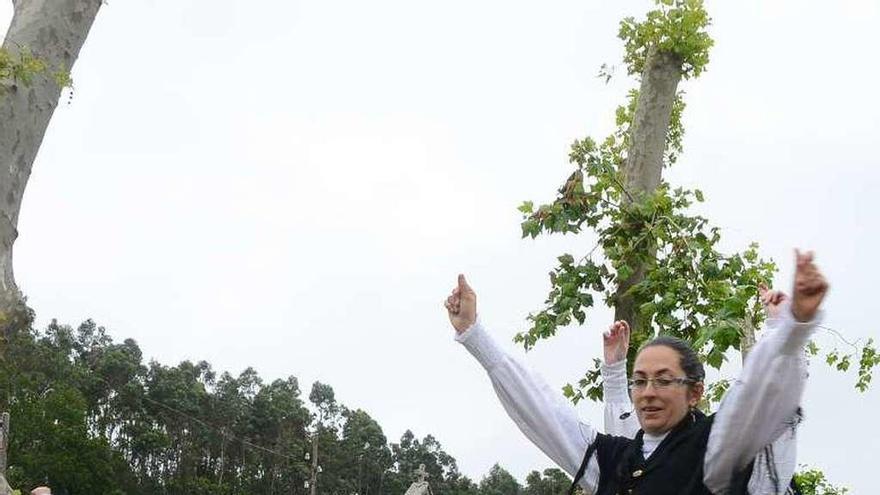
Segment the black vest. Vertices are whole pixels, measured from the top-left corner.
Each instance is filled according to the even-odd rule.
[[[601,476],[596,495],[712,495],[703,483],[703,468],[707,444],[714,416],[707,416],[695,410],[673,429],[647,459],[642,458],[643,432],[639,431],[634,439],[623,437],[599,434],[589,448],[582,464],[583,469],[595,451]],[[731,494],[745,494],[747,482],[751,474],[751,465],[747,470],[734,476],[736,489]],[[583,474],[581,469],[578,474]]]

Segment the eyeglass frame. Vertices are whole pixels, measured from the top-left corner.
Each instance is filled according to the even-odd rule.
[[[646,390],[649,384],[653,386],[655,390],[662,390],[669,389],[673,384],[682,385],[696,383],[699,381],[689,377],[656,377],[652,378],[641,378],[631,379],[627,381],[629,391],[638,390]],[[634,382],[645,381],[644,385],[639,386]],[[669,382],[664,384],[663,382]]]

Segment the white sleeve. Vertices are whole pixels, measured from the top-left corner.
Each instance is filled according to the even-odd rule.
[[[802,363],[804,348],[820,317],[809,323],[796,322],[790,312],[790,306],[781,309],[781,317],[775,323],[777,327],[765,335],[750,352],[738,379],[727,393],[715,417],[713,426],[709,437],[704,465],[704,484],[713,493],[724,493],[728,486],[734,473],[744,467],[781,434],[781,427],[796,414],[805,384],[805,376]]]
[[[802,419],[802,414],[799,409],[779,427],[779,433],[771,444],[762,449],[755,459],[754,467],[748,485],[749,493],[782,495],[786,494],[796,468],[797,450],[797,429]],[[798,361],[801,375],[806,379],[808,375],[806,355]],[[767,323],[768,329],[779,325],[780,319],[769,319]],[[762,334],[766,336],[771,331],[766,331]]]
[[[603,380],[604,410],[604,426],[606,434],[634,438],[640,427],[629,393],[626,372],[627,363],[625,359],[612,364],[603,364],[600,369]]]
[[[782,495],[788,493],[787,490],[796,469],[796,427],[800,417],[793,417],[790,425],[774,440],[772,444],[762,449],[756,458],[754,466],[748,485],[748,492],[752,494],[765,494]]]
[[[495,391],[508,415],[525,435],[531,441],[558,465],[572,476],[577,472],[589,444],[596,438],[597,432],[593,427],[580,421],[572,405],[565,401],[559,392],[552,390],[541,377],[524,366],[520,361],[505,353],[478,322],[456,337],[487,371]],[[600,470],[594,454],[580,483],[588,495],[595,494],[598,484]]]

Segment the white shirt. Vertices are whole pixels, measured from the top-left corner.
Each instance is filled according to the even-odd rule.
[[[800,324],[793,319],[788,308],[783,308],[782,317],[773,322],[774,330],[769,332],[755,345],[748,357],[738,380],[731,386],[716,415],[709,438],[704,465],[704,484],[714,494],[722,495],[726,492],[733,473],[743,468],[769,444],[794,428],[788,427],[799,405],[806,378],[803,369],[803,350],[814,328],[815,320],[809,324]],[[519,428],[533,443],[564,470],[574,476],[587,448],[599,432],[592,426],[579,420],[575,409],[536,373],[532,372],[517,359],[505,353],[490,336],[478,320],[475,325],[455,336],[486,370],[503,407]],[[595,494],[598,485],[599,469],[595,456],[589,462],[581,484],[588,494]],[[606,427],[616,424],[608,421],[608,415],[632,411],[632,406],[623,405],[624,409],[606,408]],[[752,478],[767,476],[756,465]],[[620,428],[632,428],[623,423]]]

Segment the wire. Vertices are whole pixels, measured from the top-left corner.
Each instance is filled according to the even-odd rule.
[[[168,405],[144,395],[142,398],[149,402],[157,405],[183,417],[219,434],[223,437],[236,441],[255,449],[294,461],[298,462],[300,459],[264,446],[256,444],[246,439],[242,438],[230,433],[224,429],[216,427],[201,419]],[[95,375],[95,378],[114,389],[116,388],[102,377]]]
[[[832,328],[826,326],[820,325],[814,325],[818,328],[823,329],[827,331],[835,336],[841,341],[854,349],[858,351],[859,349],[857,345],[861,342],[857,339],[855,343],[849,341],[845,338],[843,336],[840,332]]]

